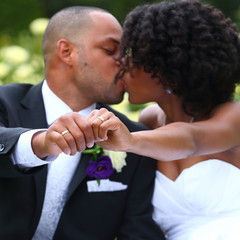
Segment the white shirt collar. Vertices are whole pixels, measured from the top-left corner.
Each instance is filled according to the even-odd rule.
[[[52,124],[54,121],[63,115],[73,112],[73,110],[58,97],[51,91],[48,85],[46,80],[44,80],[42,87],[42,92],[43,100],[45,108],[46,113],[46,117],[48,125]],[[78,112],[82,115],[85,116],[85,117],[89,115],[90,112],[96,108],[96,103],[95,103],[90,106]]]

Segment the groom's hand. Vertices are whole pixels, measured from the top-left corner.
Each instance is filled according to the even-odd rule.
[[[57,120],[45,131],[39,132],[34,135],[32,139],[32,147],[33,151],[38,157],[42,159],[50,155],[57,155],[63,152],[69,155],[74,155],[78,152],[82,151],[87,147],[92,147],[94,143],[94,134],[92,129],[91,124],[86,118],[75,112],[61,117]]]

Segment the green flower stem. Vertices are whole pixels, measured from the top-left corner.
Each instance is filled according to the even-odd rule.
[[[92,154],[92,159],[90,160],[95,161],[96,161],[98,157],[99,156],[103,154],[103,150],[100,146],[96,145],[95,144],[94,148],[84,150],[83,153],[86,154]]]

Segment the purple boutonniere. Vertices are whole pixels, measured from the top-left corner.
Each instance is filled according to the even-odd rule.
[[[104,155],[97,158],[97,161],[91,161],[89,162],[89,166],[87,167],[86,172],[88,176],[93,177],[97,179],[106,179],[110,177],[113,173],[115,170],[113,169],[111,161],[109,157]]]
[[[88,154],[92,154],[92,158],[86,170],[86,172],[89,177],[96,178],[97,181],[100,186],[100,180],[103,179],[108,179],[115,171],[120,172],[121,172],[121,168],[126,165],[125,158],[127,153],[123,152],[114,152],[114,155],[112,151],[104,151],[100,146],[96,145],[95,146],[95,147],[91,149],[87,149],[83,151],[83,153]],[[113,157],[117,155],[115,154],[121,155],[120,159],[119,156],[117,160],[118,163],[114,162],[109,156]],[[113,167],[113,162],[115,163]]]

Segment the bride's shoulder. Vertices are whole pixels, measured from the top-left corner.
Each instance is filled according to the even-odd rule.
[[[159,106],[158,104],[153,104],[149,105],[142,110],[139,115],[139,122],[143,123],[144,124],[153,129],[160,127],[164,125],[165,125],[166,120],[166,116],[164,112]]]
[[[240,102],[229,101],[219,105],[213,110],[211,115],[212,115],[213,118],[218,118],[220,121],[221,119],[225,121],[226,120],[235,119],[239,121],[240,119]]]

